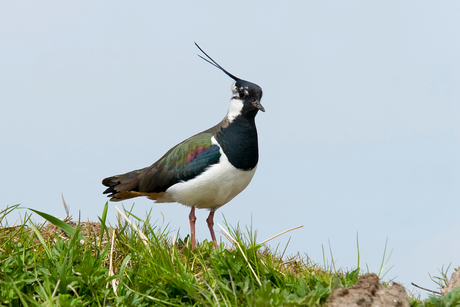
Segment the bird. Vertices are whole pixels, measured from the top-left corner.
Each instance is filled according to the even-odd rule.
[[[254,83],[241,79],[230,73],[215,61],[195,42],[196,47],[204,54],[197,56],[219,69],[234,80],[231,87],[232,94],[227,114],[218,124],[183,141],[170,149],[157,161],[148,167],[103,179],[102,184],[108,188],[102,194],[107,194],[111,201],[119,201],[140,196],[144,196],[158,203],[169,203],[176,202],[191,208],[189,218],[192,250],[196,248],[195,224],[196,220],[195,209],[207,209],[211,212],[206,220],[210,232],[214,247],[218,248],[214,228],[214,214],[216,210],[229,202],[249,185],[257,169],[259,157],[258,142],[258,137],[255,120],[258,111],[266,112],[260,101],[263,93],[261,87]]]

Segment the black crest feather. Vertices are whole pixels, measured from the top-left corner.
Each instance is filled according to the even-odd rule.
[[[208,58],[206,58],[198,54],[198,56],[207,62],[216,67],[222,71],[230,77],[236,81],[241,80],[241,79],[237,77],[230,73],[221,66],[208,55],[199,45],[195,42],[196,47]]]

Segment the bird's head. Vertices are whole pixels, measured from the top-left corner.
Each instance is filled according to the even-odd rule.
[[[261,87],[256,84],[243,80],[239,79],[232,84],[232,100],[237,100],[242,102],[242,108],[241,113],[243,114],[248,112],[251,113],[257,113],[258,110],[265,112],[264,108],[260,102],[263,93]]]
[[[228,117],[231,122],[236,116],[241,115],[255,116],[259,110],[265,113],[265,110],[260,101],[263,93],[261,87],[256,84],[241,79],[230,73],[216,62],[196,43],[197,48],[208,58],[199,55],[202,59],[221,70],[235,81],[232,85],[232,98],[231,98]]]

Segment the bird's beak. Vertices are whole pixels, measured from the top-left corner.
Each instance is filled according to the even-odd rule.
[[[263,106],[261,105],[260,100],[257,100],[253,102],[254,107],[255,107],[259,110],[263,112],[265,112],[265,110]]]

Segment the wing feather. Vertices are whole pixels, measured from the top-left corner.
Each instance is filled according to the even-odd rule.
[[[125,192],[154,193],[160,193],[165,191],[171,186],[179,182],[189,180],[197,176],[206,170],[210,166],[218,162],[221,156],[219,146],[212,144],[211,140],[213,133],[200,133],[182,142],[170,149],[167,153],[151,166],[146,168],[115,176],[104,179],[103,184],[109,187],[104,193],[110,193],[110,196],[117,198],[117,193],[120,199],[129,198],[123,196],[128,195],[137,196],[136,193],[121,193]]]

